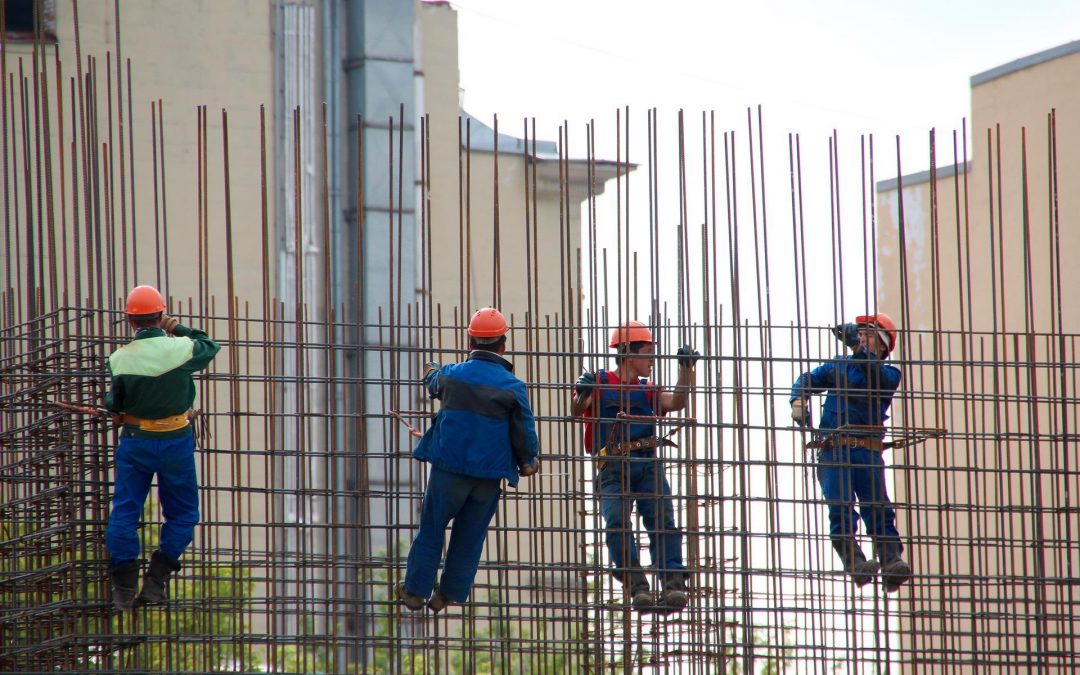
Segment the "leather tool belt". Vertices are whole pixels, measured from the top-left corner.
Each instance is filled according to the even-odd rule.
[[[643,449],[661,447],[676,447],[676,444],[670,440],[653,437],[604,446],[597,452],[593,454],[597,464],[597,468],[602,468],[605,462],[604,457],[624,456],[632,452]]]
[[[879,452],[884,449],[884,443],[882,439],[870,437],[850,436],[831,436],[824,439],[819,443],[822,449],[838,447],[860,447]]]
[[[146,419],[125,413],[120,416],[120,420],[123,425],[138,427],[141,431],[158,432],[165,432],[178,430],[188,426],[190,411],[183,413],[163,418],[155,419]]]

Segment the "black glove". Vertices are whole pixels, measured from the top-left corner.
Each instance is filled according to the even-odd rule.
[[[538,458],[534,458],[531,462],[524,464],[519,467],[519,475],[523,477],[529,477],[539,472],[540,468],[540,462]]]
[[[596,374],[590,371],[584,371],[578,379],[574,387],[575,394],[579,396],[591,394],[592,391],[596,384]]]
[[[860,344],[859,333],[859,325],[851,323],[845,323],[836,326],[833,330],[834,335],[848,347],[854,350],[859,348]]]
[[[678,362],[681,368],[693,368],[695,364],[700,358],[700,353],[688,345],[684,345],[677,350]]]

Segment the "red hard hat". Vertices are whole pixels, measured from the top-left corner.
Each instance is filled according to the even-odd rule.
[[[164,312],[166,308],[163,298],[157,289],[148,285],[140,285],[131,290],[127,297],[125,308],[125,313],[129,315],[150,315]]]
[[[857,316],[854,321],[858,324],[874,326],[881,331],[884,331],[888,338],[888,352],[891,353],[895,347],[898,335],[896,323],[892,320],[890,316],[882,312],[876,313],[878,314]]]
[[[609,347],[615,348],[622,344],[638,342],[654,343],[653,336],[645,324],[637,321],[629,321],[622,324],[612,331]]]
[[[470,336],[481,338],[496,338],[505,334],[508,330],[508,326],[503,314],[498,310],[490,307],[481,309],[475,312],[470,321],[468,332]]]

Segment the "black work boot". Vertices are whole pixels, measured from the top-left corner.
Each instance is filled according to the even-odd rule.
[[[167,584],[172,574],[180,570],[181,566],[179,562],[171,559],[159,550],[152,554],[148,569],[143,578],[143,586],[136,600],[138,605],[150,605],[166,603],[168,599]]]
[[[660,598],[660,604],[658,609],[667,612],[678,612],[687,606],[689,598],[686,585],[686,574],[680,570],[676,572],[667,572],[664,576],[664,588]]]
[[[891,593],[896,592],[901,586],[912,578],[913,572],[911,566],[901,558],[903,548],[899,541],[881,541],[875,543],[876,554],[881,564],[881,574],[884,588],[886,592]]]
[[[833,537],[832,542],[833,547],[843,564],[845,572],[849,574],[856,585],[861,587],[871,582],[879,569],[878,563],[872,560],[868,561],[854,537]]]
[[[639,570],[635,570],[626,574],[623,581],[623,587],[630,599],[631,606],[636,610],[641,611],[647,611],[652,609],[655,605],[655,601],[651,592],[649,583],[647,578],[643,572]]]
[[[132,561],[122,566],[110,568],[110,575],[113,605],[118,611],[127,611],[133,608],[138,587],[139,565],[138,561]]]

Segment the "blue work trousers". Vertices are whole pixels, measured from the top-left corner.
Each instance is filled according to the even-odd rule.
[[[465,602],[469,596],[477,571],[489,525],[496,511],[501,493],[499,479],[478,478],[453,473],[433,466],[423,501],[419,530],[409,552],[404,586],[412,593],[423,598],[430,597],[441,561],[447,525],[453,521],[445,562],[439,588],[442,594],[455,603]]]
[[[621,581],[626,572],[639,570],[640,562],[631,515],[635,501],[649,537],[651,558],[654,567],[661,572],[685,570],[682,555],[682,532],[676,527],[671,489],[661,460],[657,458],[653,449],[633,451],[627,456],[608,459],[598,474],[601,510],[605,523],[606,544],[614,567],[613,576]]]
[[[161,531],[159,548],[170,560],[178,560],[192,540],[199,518],[194,435],[189,435],[161,440],[121,436],[115,459],[115,482],[112,507],[106,531],[106,545],[113,567],[120,567],[139,557],[140,549],[137,527],[154,475],[158,476],[158,495],[165,521]]]
[[[867,533],[879,544],[884,543],[899,547],[899,533],[895,525],[896,515],[888,496],[885,481],[885,465],[881,452],[859,447],[834,447],[819,450],[817,456],[817,476],[829,510],[830,532],[831,537],[846,537],[857,534],[860,515],[865,524]],[[859,508],[857,513],[855,508],[857,500]]]

